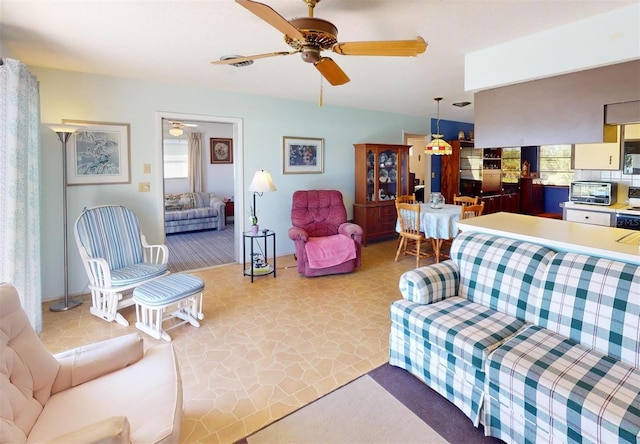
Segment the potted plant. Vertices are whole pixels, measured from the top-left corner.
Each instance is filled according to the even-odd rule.
[[[255,235],[259,232],[258,220],[254,207],[250,206],[251,229],[251,233]]]

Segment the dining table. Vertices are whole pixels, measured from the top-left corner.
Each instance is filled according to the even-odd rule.
[[[441,254],[441,249],[444,241],[454,238],[458,233],[457,223],[460,219],[462,215],[462,207],[458,205],[445,204],[440,208],[433,208],[427,203],[420,203],[420,230],[424,233],[425,237],[431,240],[433,250],[436,262],[440,262]],[[396,232],[400,230],[399,224],[396,225]]]

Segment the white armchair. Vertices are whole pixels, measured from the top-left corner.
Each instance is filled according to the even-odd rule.
[[[0,442],[13,443],[37,442],[58,443],[173,443],[178,442],[182,412],[182,386],[175,354],[171,344],[162,344],[151,347],[144,354],[142,337],[137,333],[121,336],[53,355],[43,346],[21,306],[17,291],[9,284],[0,282]]]
[[[128,322],[117,310],[132,305],[130,291],[137,286],[168,273],[168,248],[164,245],[149,245],[140,230],[138,219],[132,211],[120,205],[105,205],[84,210],[75,223],[74,232],[77,246],[90,282],[89,287],[92,297],[91,314],[110,322],[115,321],[124,326],[129,326]]]

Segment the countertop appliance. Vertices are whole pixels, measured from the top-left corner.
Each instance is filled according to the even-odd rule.
[[[572,182],[570,188],[570,201],[583,204],[602,205],[607,206],[616,203],[617,195],[617,183],[596,181],[578,181],[576,182]]]
[[[616,211],[616,225],[618,228],[622,228],[640,231],[640,187],[629,187],[628,196],[628,206]]]

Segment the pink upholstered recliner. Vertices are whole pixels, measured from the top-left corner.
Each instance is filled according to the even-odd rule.
[[[289,237],[294,241],[295,245],[298,272],[309,277],[353,272],[361,263],[361,249],[362,229],[359,225],[347,222],[347,215],[341,192],[336,190],[305,190],[294,192],[292,202],[291,218],[293,227],[289,229]]]

